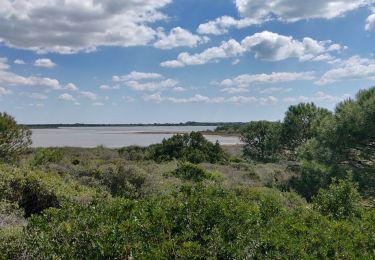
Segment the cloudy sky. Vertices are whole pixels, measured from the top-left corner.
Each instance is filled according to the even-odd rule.
[[[335,103],[351,97],[359,90],[375,85],[375,0],[178,0],[0,0],[0,111],[6,111],[23,123],[130,123],[204,121],[246,121],[263,119],[280,120],[288,106],[302,102],[314,102],[318,105],[332,109]]]

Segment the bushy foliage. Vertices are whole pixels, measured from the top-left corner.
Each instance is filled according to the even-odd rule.
[[[180,160],[188,161],[192,163],[196,163],[207,162],[214,163],[227,160],[227,156],[226,155],[220,146],[218,142],[214,144],[205,139],[201,133],[197,132],[192,132],[189,134],[175,135],[168,139],[164,139],[161,144],[158,144],[150,146],[151,152],[151,158],[159,162],[173,160],[175,159]]]
[[[37,166],[38,165],[44,165],[48,163],[54,163],[58,162],[62,159],[63,155],[61,151],[56,149],[44,148],[38,148],[35,153],[34,157],[33,164]]]
[[[157,197],[147,200],[133,201],[121,199],[105,199],[95,200],[87,205],[68,205],[60,209],[48,209],[41,215],[34,215],[24,231],[24,243],[28,253],[32,258],[43,259],[54,257],[64,259],[125,259],[129,258],[140,259],[208,259],[236,259],[261,258],[269,259],[292,258],[296,259],[311,258],[374,258],[375,240],[371,235],[374,230],[375,215],[373,211],[365,212],[361,219],[344,220],[338,219],[334,221],[321,215],[318,211],[311,209],[293,193],[283,193],[264,188],[252,189],[243,189],[236,192],[213,186],[183,186],[180,191],[168,196]]]
[[[245,143],[244,150],[244,154],[249,158],[254,160],[267,161],[274,160],[281,148],[280,139],[281,124],[279,122],[259,121],[251,122],[245,126],[241,134],[241,140]]]
[[[351,176],[346,180],[334,180],[328,189],[320,189],[318,194],[313,200],[315,208],[324,215],[328,216],[334,219],[342,219],[358,217],[361,215],[362,211],[361,202],[362,200],[360,195],[357,190],[357,185],[351,182]]]
[[[121,165],[113,167],[107,168],[107,171],[101,172],[99,177],[102,181],[105,186],[109,188],[109,190],[113,196],[119,196],[129,198],[138,198],[142,196],[142,187],[146,180],[145,174],[142,170],[135,166],[126,166]]]
[[[177,177],[185,180],[189,180],[193,181],[198,182],[202,181],[206,179],[214,179],[214,175],[201,167],[197,165],[187,162],[183,162],[179,164],[177,168],[172,174]]]
[[[0,161],[10,162],[14,162],[28,147],[31,143],[31,131],[23,126],[18,125],[14,118],[6,113],[0,113]]]

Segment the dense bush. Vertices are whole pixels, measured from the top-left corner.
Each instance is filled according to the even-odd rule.
[[[11,116],[6,113],[0,113],[0,161],[10,162],[14,162],[28,147],[31,143],[31,131],[22,126],[17,125],[17,122]]]
[[[37,166],[38,165],[44,165],[48,163],[54,163],[58,162],[62,159],[63,155],[61,151],[56,149],[42,148],[38,148],[35,153],[34,158],[33,164]]]
[[[94,200],[88,205],[72,205],[59,209],[49,209],[42,215],[33,216],[24,232],[24,244],[30,257],[41,259],[51,258],[72,259],[125,259],[129,258],[140,259],[205,259],[209,258],[218,259],[271,259],[292,258],[296,259],[311,258],[371,258],[375,256],[375,240],[372,235],[375,230],[373,223],[375,216],[374,211],[367,211],[358,219],[342,219],[332,220],[323,216],[317,211],[310,208],[294,194],[278,192],[270,189],[243,189],[235,192],[216,187],[186,186],[170,196],[156,197],[148,200],[132,201],[121,199]]]
[[[151,154],[151,158],[158,162],[173,160],[175,159],[180,160],[188,161],[192,163],[196,163],[207,162],[214,163],[227,160],[227,156],[226,155],[220,146],[218,142],[214,144],[205,139],[201,133],[197,132],[193,132],[189,134],[179,135],[175,135],[168,139],[164,139],[161,144],[158,144],[150,146]]]
[[[189,180],[197,182],[202,181],[206,179],[214,179],[214,175],[201,167],[197,165],[187,162],[183,162],[179,164],[177,168],[172,174],[177,177],[185,180]]]

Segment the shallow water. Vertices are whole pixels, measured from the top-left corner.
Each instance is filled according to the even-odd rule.
[[[85,148],[95,147],[101,145],[110,148],[115,148],[133,145],[143,146],[147,146],[151,144],[159,143],[165,138],[169,138],[176,132],[181,133],[186,132],[197,131],[214,130],[216,126],[143,126],[141,127],[65,127],[53,129],[33,129],[32,132],[33,147],[87,147]],[[219,141],[220,144],[225,145],[230,145],[239,144],[240,142],[239,138],[235,137],[225,136],[207,135],[206,138],[213,142]]]

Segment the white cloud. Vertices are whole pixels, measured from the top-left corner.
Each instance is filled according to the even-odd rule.
[[[231,88],[246,88],[258,84],[277,83],[284,82],[288,82],[300,80],[314,80],[314,72],[274,72],[270,74],[244,74],[236,77],[232,79],[225,79],[219,84],[227,88],[227,90],[234,90]]]
[[[178,67],[183,67],[189,65],[200,65],[205,64],[209,62],[221,59],[236,57],[243,54],[245,50],[241,45],[241,44],[236,41],[232,39],[230,41],[224,42],[218,47],[213,47],[206,50],[200,53],[192,55],[186,52],[180,53],[176,60],[172,60],[163,62],[161,64],[162,67],[169,67],[173,68]]]
[[[303,41],[299,41],[290,36],[286,36],[264,30],[263,32],[254,34],[254,35],[246,37],[242,42],[243,47],[248,51],[254,53],[256,58],[264,60],[275,61],[284,60],[290,58],[297,58],[302,61],[312,60],[318,56],[333,51],[339,51],[345,48],[337,44],[333,44],[329,41],[317,41],[311,38],[305,37]]]
[[[79,90],[77,86],[75,84],[71,83],[70,83],[66,85],[65,88],[66,89],[72,91],[78,91]]]
[[[52,68],[56,66],[56,64],[49,59],[48,58],[44,58],[42,59],[38,59],[34,62],[34,66],[48,68]]]
[[[334,83],[339,81],[350,80],[358,80],[360,79],[375,80],[375,60],[369,59],[365,59],[358,56],[353,56],[353,57],[338,63],[335,68],[332,69],[323,74],[319,81],[314,82],[319,85],[325,85]]]
[[[284,92],[284,93],[292,91],[294,89],[290,88],[274,87],[270,87],[272,88],[268,88],[260,90],[259,93],[264,94],[270,94],[280,92]]]
[[[337,96],[331,95],[321,91],[318,91],[313,95],[309,97],[304,96],[294,97],[287,97],[283,99],[284,102],[289,103],[303,103],[310,102],[323,103],[336,104],[351,97],[351,95],[347,94],[345,94],[341,96]]]
[[[97,94],[89,91],[81,91],[80,93],[83,97],[88,99],[92,101],[96,101],[98,98]]]
[[[60,100],[69,101],[75,101],[75,99],[72,95],[67,93],[64,93],[60,95],[59,98]]]
[[[371,15],[366,19],[366,21],[365,30],[370,31],[375,31],[375,13]]]
[[[165,99],[173,103],[194,103],[209,102],[210,100],[210,98],[209,97],[198,94],[192,97],[188,98],[181,98],[169,97]]]
[[[2,70],[6,70],[10,67],[9,66],[7,62],[8,60],[9,59],[5,58],[0,57],[0,71]]]
[[[112,80],[115,82],[133,81],[146,80],[158,79],[162,79],[163,77],[161,74],[157,73],[147,73],[134,71],[126,75],[120,76],[115,75],[115,76],[112,77]]]
[[[234,87],[230,87],[228,88],[224,88],[220,91],[226,92],[230,94],[234,94],[241,93],[249,92],[249,90],[245,88]]]
[[[163,90],[171,88],[174,88],[178,83],[178,81],[171,79],[167,79],[162,81],[156,82],[151,82],[141,83],[137,81],[129,81],[125,83],[126,86],[132,89],[139,91],[148,91]]]
[[[157,93],[156,93],[149,95],[145,95],[144,98],[145,101],[152,101],[158,103],[159,103],[164,100],[163,99],[161,96],[161,93],[159,92]]]
[[[187,89],[182,87],[177,87],[173,88],[173,91],[178,92],[183,92],[187,91]]]
[[[107,85],[101,85],[99,88],[102,90],[113,90],[118,89],[121,87],[118,85],[111,86]]]
[[[173,79],[167,79],[162,75],[158,73],[150,73],[138,72],[134,71],[126,75],[120,76],[112,76],[112,80],[122,85],[137,91],[160,91],[177,87],[178,81]],[[108,89],[108,86],[104,86],[104,89]]]
[[[8,89],[1,87],[0,88],[0,96],[3,95],[7,95],[12,94],[12,91]]]
[[[50,89],[62,89],[58,80],[44,77],[37,77],[33,76],[27,77],[21,76],[12,72],[8,71],[9,66],[7,63],[7,59],[5,58],[0,58],[0,83],[7,84],[13,86],[38,86]]]
[[[228,16],[223,16],[203,24],[200,24],[197,30],[198,33],[203,34],[207,34],[220,35],[228,33],[228,30],[232,27],[239,29],[247,27],[254,25],[258,25],[264,22],[266,20],[264,19],[250,18],[246,18],[237,20],[232,17]]]
[[[195,47],[199,44],[205,43],[209,41],[209,38],[204,36],[195,35],[188,31],[180,27],[177,27],[172,29],[169,33],[170,34],[165,34],[165,32],[161,30],[159,32],[159,37],[158,41],[154,43],[154,47],[162,49],[170,49],[178,47]]]
[[[276,16],[276,18],[282,21],[291,22],[307,19],[320,18],[327,19],[331,19],[342,15],[357,8],[371,4],[374,0],[317,0],[311,1],[289,0],[235,0],[236,6],[241,16],[243,17],[262,20],[270,16]]]
[[[24,65],[27,63],[25,61],[20,59],[16,59],[15,61],[14,59],[14,63],[20,65]]]
[[[347,48],[338,44],[332,44],[331,41],[317,41],[311,38],[306,37],[301,41],[297,40],[290,36],[286,36],[267,31],[264,31],[247,37],[243,39],[240,43],[233,39],[223,42],[220,46],[209,48],[200,53],[195,54],[191,54],[187,52],[183,52],[178,55],[177,59],[165,61],[160,64],[163,67],[176,68],[191,65],[200,65],[215,61],[222,59],[235,58],[240,56],[247,52],[254,53],[256,58],[271,61],[278,61],[290,58],[296,58],[302,61],[319,61],[323,60],[328,62],[332,62],[336,59],[330,55],[330,52],[338,52]]]
[[[242,96],[220,97],[210,97],[198,94],[190,97],[181,98],[166,96],[162,96],[160,92],[149,95],[144,96],[144,100],[159,103],[164,101],[173,103],[177,104],[194,103],[220,104],[226,103],[241,104],[250,103],[258,105],[271,105],[275,104],[279,101],[276,97],[272,96],[263,97],[259,98],[251,96]]]
[[[33,99],[40,100],[45,100],[49,97],[47,95],[40,93],[32,93],[29,97]]]
[[[173,0],[137,0],[117,1],[113,0],[103,1],[90,0],[82,1],[67,1],[51,0],[47,1],[5,0],[1,3],[0,16],[0,40],[8,46],[36,51],[40,53],[55,52],[66,54],[83,51],[87,52],[95,50],[100,46],[133,46],[146,45],[155,39],[157,32],[148,25],[167,18],[160,10]]]

